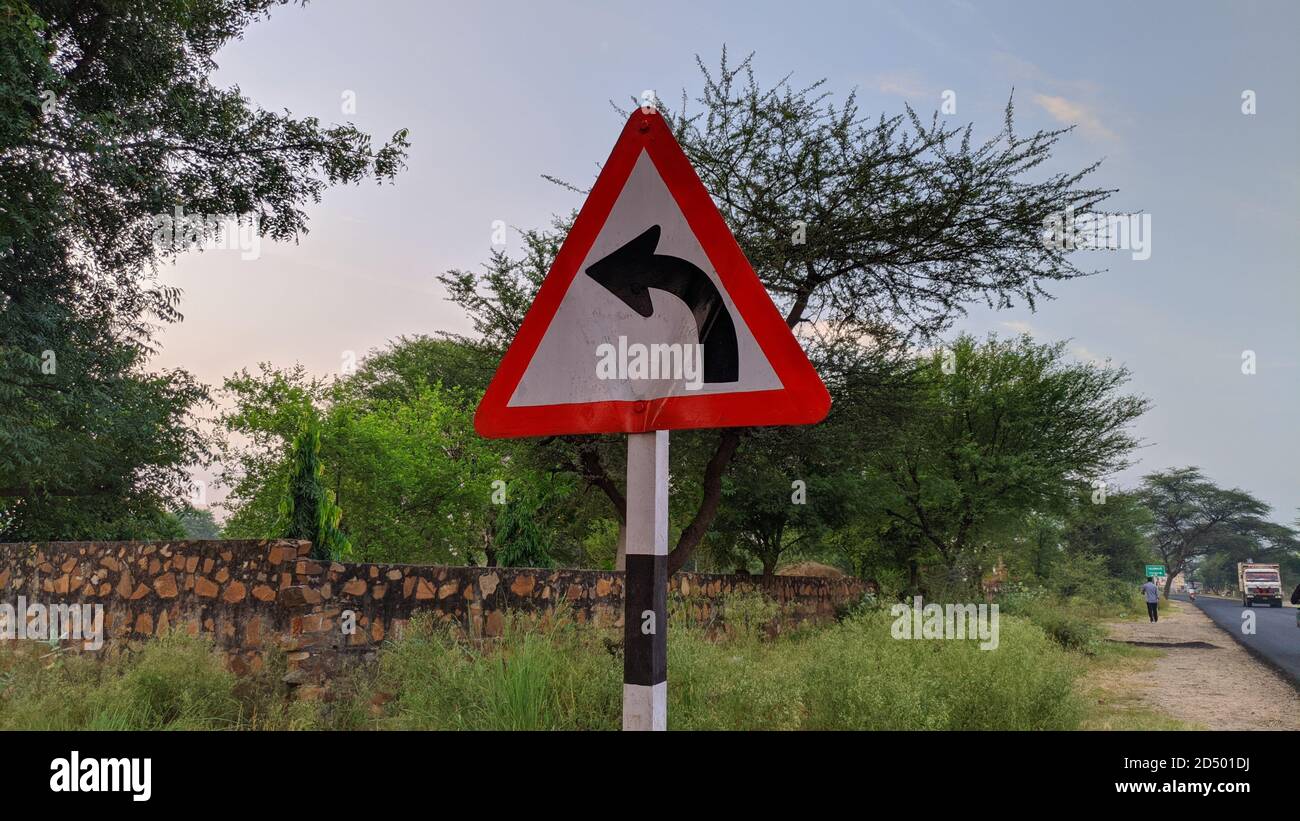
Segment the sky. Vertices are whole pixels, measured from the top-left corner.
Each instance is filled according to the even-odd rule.
[[[541,178],[547,173],[586,187],[607,155],[624,122],[614,109],[651,88],[672,106],[701,87],[695,56],[714,66],[724,44],[735,57],[753,52],[759,81],[769,86],[790,73],[796,83],[823,79],[837,99],[856,89],[863,113],[897,115],[908,102],[924,116],[953,101],[950,123],[974,123],[976,137],[995,134],[1013,89],[1019,133],[1076,124],[1043,174],[1103,161],[1091,183],[1116,190],[1106,211],[1150,214],[1150,254],[1077,251],[1078,265],[1101,274],[1051,286],[1054,301],[998,311],[974,305],[953,331],[1030,333],[1042,343],[1066,339],[1075,358],[1125,365],[1134,373],[1129,388],[1155,403],[1135,428],[1144,443],[1135,466],[1116,477],[1130,487],[1149,471],[1195,464],[1219,484],[1246,488],[1273,506],[1275,520],[1293,522],[1300,504],[1300,178],[1299,3],[1013,3],[954,0],[914,3],[505,2],[467,3],[320,0],[277,10],[218,53],[217,85],[236,86],[261,107],[358,125],[381,143],[398,128],[410,128],[409,166],[392,185],[363,184],[327,190],[320,203],[307,205],[311,231],[296,244],[262,243],[255,260],[235,249],[191,253],[162,271],[162,281],[182,287],[184,322],[163,329],[157,367],[183,367],[208,384],[262,361],[328,375],[401,335],[470,331],[470,322],[437,281],[440,272],[478,267],[489,255],[494,220],[519,228],[539,227],[581,205],[579,196]],[[1253,352],[1254,373],[1242,373],[1245,352]],[[1242,111],[1247,91],[1255,112]]]

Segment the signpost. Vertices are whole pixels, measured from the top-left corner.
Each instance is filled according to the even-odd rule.
[[[669,429],[816,423],[825,417],[830,404],[829,394],[737,244],[693,168],[658,112],[640,109],[632,113],[475,413],[475,429],[486,438],[620,432],[628,434],[624,657],[624,729],[666,729],[666,668]]]
[[[1151,577],[1166,577],[1166,569],[1163,565],[1155,564],[1149,564],[1145,566],[1145,575]]]

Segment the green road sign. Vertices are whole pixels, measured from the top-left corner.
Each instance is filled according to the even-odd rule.
[[[1155,565],[1149,564],[1145,566],[1145,576],[1159,576],[1163,577],[1167,575],[1165,567],[1162,565]]]

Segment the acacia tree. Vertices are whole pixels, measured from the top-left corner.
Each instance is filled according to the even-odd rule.
[[[237,88],[219,89],[209,82],[215,52],[284,0],[80,0],[0,0],[0,346],[0,523],[5,538],[108,537],[122,528],[114,521],[123,511],[135,520],[184,496],[187,466],[205,459],[208,444],[189,423],[192,409],[207,393],[184,371],[147,372],[155,325],[180,320],[178,289],[158,285],[153,272],[190,243],[157,243],[152,218],[163,214],[244,215],[264,235],[288,241],[308,230],[304,205],[318,200],[328,185],[394,177],[402,164],[407,141],[403,130],[381,147],[350,124],[330,125],[255,106]]]
[[[1243,559],[1276,553],[1286,555],[1300,547],[1295,530],[1269,521],[1265,518],[1271,511],[1271,507],[1248,492],[1238,489],[1222,489],[1209,480],[1194,466],[1147,474],[1137,494],[1153,516],[1148,528],[1149,539],[1166,566],[1165,595],[1169,593],[1174,577],[1183,572],[1199,558],[1216,554]]]
[[[1046,284],[1083,275],[1063,250],[1043,241],[1044,221],[1071,209],[1086,212],[1111,193],[1082,184],[1096,164],[1074,172],[1031,177],[1069,128],[1016,135],[1009,101],[1002,129],[984,143],[974,142],[973,127],[923,120],[910,108],[895,116],[868,117],[852,94],[837,104],[821,82],[800,88],[787,78],[766,89],[756,82],[749,57],[733,65],[724,50],[716,72],[697,59],[703,79],[702,93],[692,102],[684,91],[679,111],[661,110],[761,280],[820,367],[816,347],[828,341],[866,339],[883,332],[925,339],[941,332],[973,300],[1000,307],[1047,297]],[[495,251],[482,271],[451,270],[441,277],[454,301],[469,311],[482,342],[501,351],[514,335],[563,238],[568,220],[559,220],[548,229],[523,231],[524,253],[519,258]],[[682,434],[684,465],[674,457],[674,477],[690,476],[691,507],[669,558],[670,573],[682,567],[710,527],[722,500],[722,481],[746,434],[741,428]],[[561,439],[556,455],[560,464],[604,492],[621,521],[626,513],[618,469],[617,437],[586,437]]]
[[[983,344],[964,334],[947,349],[932,353],[917,368],[918,400],[895,444],[874,458],[871,474],[887,515],[916,535],[949,570],[975,555],[991,534],[1010,532],[1029,514],[1064,513],[1080,485],[1127,467],[1127,456],[1137,444],[1128,427],[1150,405],[1147,400],[1119,392],[1129,377],[1126,369],[1073,362],[1066,358],[1064,344],[1040,345],[1027,336],[1002,341],[991,335]]]
[[[1104,558],[1108,574],[1116,579],[1132,579],[1138,577],[1152,554],[1146,534],[1150,523],[1150,513],[1134,492],[1113,490],[1101,497],[1092,486],[1082,486],[1064,519],[1063,544],[1067,552],[1076,556],[1094,555]]]
[[[870,454],[888,445],[914,405],[909,400],[911,393],[910,366],[901,349],[878,344],[869,348],[845,345],[832,352],[822,348],[823,359],[835,361],[826,371],[838,377],[831,382],[832,408],[826,420],[819,425],[757,428],[748,432],[744,457],[735,461],[723,482],[723,501],[714,529],[732,537],[711,545],[732,567],[737,559],[758,558],[764,575],[772,575],[787,552],[821,558],[826,537],[850,524],[872,518],[878,501],[863,481]]]

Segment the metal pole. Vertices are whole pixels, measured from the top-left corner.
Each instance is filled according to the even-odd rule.
[[[625,600],[623,730],[667,730],[666,636],[667,632],[668,447],[669,434],[667,430],[628,435],[627,475],[626,568],[624,582]]]

